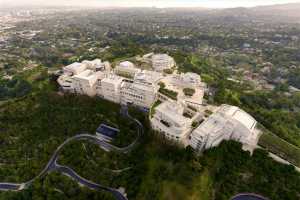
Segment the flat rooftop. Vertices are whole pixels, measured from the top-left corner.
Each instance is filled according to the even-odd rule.
[[[153,71],[143,70],[143,71],[136,73],[134,79],[136,81],[145,82],[153,84],[155,83],[162,78],[163,78],[162,74],[158,72]]]
[[[80,73],[86,69],[86,66],[81,63],[76,62],[74,63],[73,63],[67,66],[63,67],[63,70],[71,71],[75,74],[76,74]]]
[[[178,106],[177,102],[172,102],[166,101],[157,106],[156,109],[165,115],[169,118],[174,122],[179,123],[177,124],[182,125],[190,121],[192,119],[183,116],[183,109],[179,104]]]
[[[225,128],[224,127],[228,126],[228,121],[218,113],[216,113],[212,115],[206,120],[197,127],[194,131],[195,132],[199,135],[203,135],[210,134],[212,135],[221,131]]]
[[[102,82],[110,83],[111,84],[116,85],[121,84],[121,83],[124,79],[123,77],[113,74],[109,74],[107,77],[102,80]]]
[[[81,78],[84,79],[89,79],[94,75],[96,74],[91,70],[86,70],[84,71],[79,74],[74,76],[75,77]]]
[[[96,133],[104,135],[111,138],[115,138],[118,134],[120,131],[121,130],[112,127],[105,124],[100,124],[100,126],[96,129]]]

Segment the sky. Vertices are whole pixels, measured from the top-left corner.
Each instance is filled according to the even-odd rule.
[[[18,5],[16,6],[33,5],[43,5],[47,6],[52,5],[75,6],[91,6],[108,7],[112,6],[125,7],[153,7],[151,6],[160,7],[197,7],[220,8],[245,7],[252,7],[262,5],[284,4],[287,3],[300,3],[300,0],[0,0],[0,6],[13,6]]]

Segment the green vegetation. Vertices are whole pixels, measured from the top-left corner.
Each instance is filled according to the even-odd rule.
[[[201,200],[209,200],[213,199],[213,179],[208,169],[204,169],[199,177],[194,180],[193,185],[192,192],[190,196],[189,194],[189,200],[200,199],[199,197],[201,197]]]
[[[194,107],[190,105],[186,106],[193,111],[196,112],[197,112],[197,109]]]
[[[189,54],[179,51],[176,52],[171,54],[174,58],[176,62],[179,67],[178,70],[182,72],[193,72],[201,75],[203,80],[204,81],[210,85],[217,85],[219,81],[220,80],[225,78],[229,74],[227,70],[225,68],[219,67],[223,65],[224,65],[221,58],[213,57],[215,58],[209,57],[204,57],[203,55],[195,54]]]
[[[152,106],[150,110],[150,117],[152,118],[155,113],[155,108],[162,103],[160,100],[157,100]]]
[[[161,87],[159,90],[159,92],[174,100],[177,100],[177,97],[178,93],[174,91],[164,88]]]
[[[213,112],[209,110],[205,110],[204,113],[205,111],[205,117],[209,117]]]
[[[136,137],[135,129],[123,118],[119,114],[119,106],[103,100],[95,99],[83,96],[69,95],[60,96],[52,92],[48,93],[40,93],[29,95],[22,99],[6,103],[0,107],[0,124],[2,147],[5,151],[1,155],[1,160],[5,160],[8,164],[1,165],[1,180],[6,181],[14,181],[27,180],[39,173],[50,157],[57,146],[67,138],[76,134],[85,132],[94,133],[100,123],[106,123],[121,129],[120,139],[114,141],[121,146],[128,144]],[[14,163],[15,172],[11,172],[11,165],[8,163]]]
[[[300,148],[300,134],[299,136],[300,128],[300,114],[299,110],[300,106],[300,94],[294,94],[288,98],[283,96],[279,93],[255,92],[251,93],[241,93],[240,98],[242,107],[254,117],[258,121],[265,127],[273,133],[290,143]]]
[[[295,181],[295,183],[299,181],[299,174],[291,166],[283,165],[277,163],[267,156],[267,152],[261,149],[255,150],[252,157],[250,157],[248,152],[242,152],[240,151],[234,152],[240,145],[233,142],[229,142],[230,146],[225,145],[213,150],[206,152],[208,157],[213,156],[217,156],[217,159],[212,159],[208,165],[214,168],[210,171],[215,171],[215,181],[217,181],[214,186],[216,190],[216,199],[226,200],[230,198],[231,193],[250,192],[261,194],[271,199],[294,199],[297,192],[287,189],[291,186],[292,187],[297,186],[289,181]],[[286,180],[289,180],[286,186],[279,185],[279,182]],[[286,175],[288,177],[281,177]],[[247,183],[247,186],[244,184]],[[289,190],[289,192],[285,192]]]
[[[205,112],[204,110],[205,114],[210,115],[213,113],[211,110],[205,110]]]
[[[197,126],[201,123],[194,121],[192,124],[193,129],[194,128],[199,127]]]
[[[295,87],[300,88],[300,70],[299,68],[297,69],[291,70],[290,76],[288,82],[289,80],[289,83]]]
[[[37,67],[33,69],[25,71],[15,76],[10,80],[2,79],[0,79],[0,101],[8,100],[10,99],[22,97],[30,93],[40,89],[46,86],[47,87],[49,80],[48,81],[47,69],[46,69],[42,67]]]
[[[11,80],[0,80],[0,101],[2,100],[6,100],[12,98],[21,97],[27,94],[31,91],[31,85],[26,81],[22,79],[17,79],[15,78]]]
[[[184,117],[191,118],[193,117],[190,113],[186,112],[184,112],[183,115]]]
[[[165,84],[166,83],[160,82],[157,84],[161,87],[159,88],[165,88],[166,87]]]
[[[70,145],[64,150],[59,162],[70,166],[81,175],[96,182],[115,187],[121,186],[125,187],[129,199],[148,200],[159,199],[164,200],[175,199],[182,200],[205,199],[209,200],[214,197],[215,199],[226,200],[237,193],[247,191],[261,194],[273,200],[292,199],[296,199],[300,192],[296,189],[300,183],[300,175],[290,166],[279,164],[268,157],[266,152],[262,150],[256,150],[251,158],[248,152],[241,151],[241,144],[234,142],[225,142],[219,147],[207,151],[200,157],[195,157],[190,149],[183,149],[158,136],[150,131],[147,131],[143,141],[133,152],[128,155],[120,155],[99,150],[99,147],[85,142],[76,142]],[[38,199],[42,197],[49,199],[68,199],[71,195],[74,200],[93,199],[114,200],[109,194],[103,192],[99,192],[80,187],[69,178],[55,173],[52,173],[42,180],[36,181],[34,185],[25,191],[16,193],[12,192],[4,192],[0,194],[0,199],[21,199],[25,198],[34,199]],[[108,169],[121,169],[126,167],[132,167],[122,173],[113,173]],[[24,168],[22,174],[28,173],[29,168]],[[5,173],[1,173],[3,179],[9,176]],[[42,142],[40,146],[45,146]],[[41,151],[38,155],[42,155]]]
[[[189,88],[185,88],[184,87],[183,92],[186,96],[193,96],[195,92],[195,89]]]
[[[287,142],[275,135],[265,129],[263,129],[263,133],[259,140],[259,143],[257,143],[269,151],[275,154],[288,161],[296,166],[300,167],[300,148],[297,147]]]
[[[117,73],[120,77],[121,76],[128,79],[133,79],[134,78],[131,74],[127,73],[123,73],[119,72]]]
[[[158,85],[160,86],[159,91],[161,93],[164,95],[165,95],[170,98],[174,100],[177,100],[177,97],[178,93],[174,91],[167,89],[166,90],[166,86],[165,83],[161,82],[159,82]]]
[[[173,72],[173,70],[171,69],[165,69],[162,71],[166,74],[172,74]]]

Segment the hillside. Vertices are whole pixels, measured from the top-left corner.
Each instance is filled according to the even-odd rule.
[[[272,16],[283,17],[287,17],[293,19],[300,19],[300,11],[299,13],[300,7],[300,3],[296,3],[292,4],[287,4],[268,6],[262,6],[250,9],[251,11],[256,13],[257,15],[266,16]]]
[[[231,17],[231,19],[236,17],[237,19],[242,20],[246,20],[257,19],[275,22],[294,22],[298,23],[300,18],[300,12],[299,14],[300,7],[300,3],[295,3],[291,4],[284,4],[268,6],[261,6],[250,8],[239,7],[235,8],[222,9],[214,10],[210,10],[210,13],[214,14],[217,17]]]

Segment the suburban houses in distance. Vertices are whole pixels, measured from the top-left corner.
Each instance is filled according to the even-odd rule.
[[[63,68],[63,73],[58,79],[58,83],[63,91],[91,96],[98,96],[102,98],[116,103],[125,105],[129,104],[140,107],[149,112],[149,118],[152,128],[160,133],[168,139],[177,142],[185,147],[190,146],[197,152],[201,152],[212,147],[217,146],[224,140],[233,140],[241,142],[244,150],[253,151],[257,144],[261,132],[256,128],[257,123],[256,120],[244,111],[237,107],[228,105],[215,106],[206,104],[203,98],[206,90],[206,84],[201,81],[200,75],[191,72],[183,73],[178,72],[173,58],[166,54],[158,54],[150,53],[138,58],[140,62],[150,63],[151,69],[144,70],[129,61],[125,61],[118,63],[113,68],[109,62],[102,62],[99,58],[92,61],[84,61],[81,63],[74,63]]]

